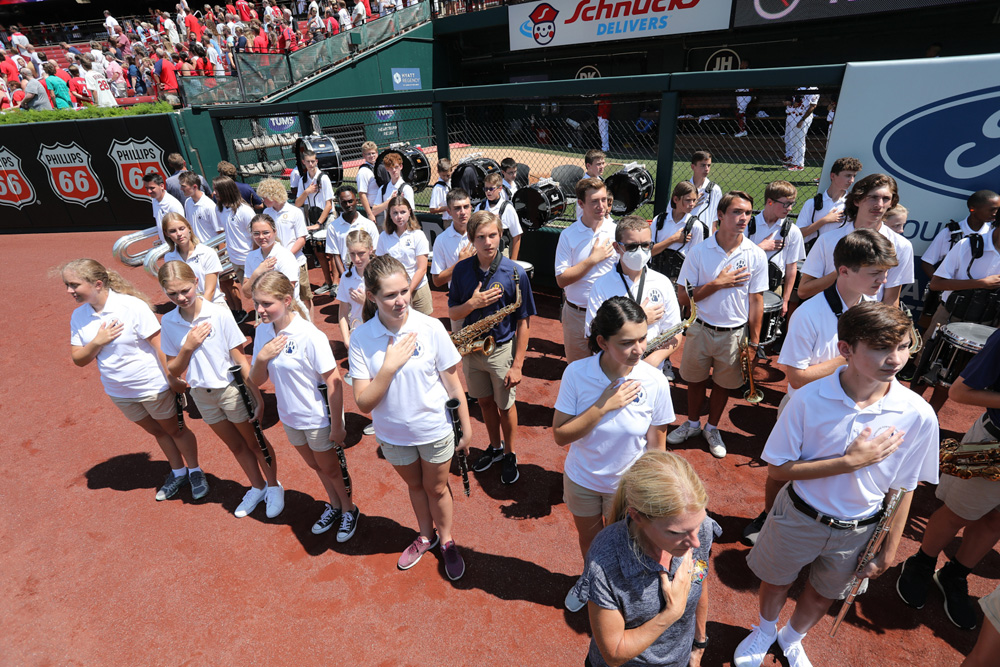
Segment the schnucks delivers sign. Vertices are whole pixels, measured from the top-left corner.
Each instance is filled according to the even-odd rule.
[[[652,37],[656,36],[728,29],[733,0],[549,0],[508,6],[509,18],[510,49],[515,50]]]

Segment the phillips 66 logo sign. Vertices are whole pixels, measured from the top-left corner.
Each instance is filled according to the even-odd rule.
[[[104,197],[103,188],[92,167],[90,154],[74,142],[67,145],[59,143],[53,146],[42,145],[38,154],[38,160],[46,167],[49,183],[54,193],[62,200],[85,206]]]
[[[15,207],[19,209],[36,201],[36,192],[22,170],[20,158],[5,147],[0,147],[0,204]]]
[[[147,137],[142,140],[131,140],[124,142],[114,139],[107,154],[117,166],[117,173],[120,185],[125,193],[136,200],[148,201],[149,197],[145,190],[143,176],[150,173],[159,173],[166,181],[167,175],[162,165],[163,149]]]

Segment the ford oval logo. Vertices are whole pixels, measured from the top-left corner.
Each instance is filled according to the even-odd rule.
[[[274,132],[286,132],[291,130],[297,119],[295,116],[287,116],[283,117],[275,117],[269,118],[267,122],[270,129]]]
[[[377,120],[382,122],[386,122],[392,119],[395,113],[393,109],[389,108],[381,108],[375,111],[375,115]]]
[[[967,93],[938,101],[912,111],[897,118],[880,131],[874,141],[873,152],[891,174],[899,179],[926,190],[947,196],[964,199],[977,190],[995,187],[1000,178],[1000,86]]]

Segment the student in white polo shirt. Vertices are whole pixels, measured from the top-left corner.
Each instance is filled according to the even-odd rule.
[[[690,214],[698,200],[697,189],[688,181],[681,181],[675,186],[671,196],[671,204],[668,210],[654,217],[651,225],[653,245],[652,252],[652,266],[672,280],[676,281],[685,257],[693,247],[707,238],[709,229],[707,223]]]
[[[450,160],[446,159],[440,159],[436,165],[438,177],[438,179],[432,187],[431,195],[427,211],[431,214],[441,214],[445,227],[452,220],[448,209],[447,198],[450,188],[450,179],[452,171],[452,164]]]
[[[369,219],[378,222],[372,208],[378,186],[376,175],[376,162],[378,154],[377,145],[371,141],[366,141],[361,146],[363,162],[359,167],[356,176],[356,183],[363,214]]]
[[[252,299],[253,283],[265,273],[272,270],[283,273],[296,288],[299,274],[297,263],[293,255],[283,246],[278,238],[276,224],[272,217],[266,213],[255,215],[251,222],[251,236],[257,247],[247,255],[246,262],[247,279],[243,281],[243,292],[246,297]],[[296,298],[296,303],[301,304],[300,300]]]
[[[71,354],[74,364],[82,368],[95,360],[106,393],[126,417],[154,437],[169,462],[171,469],[156,495],[157,500],[169,499],[185,484],[192,482],[192,493],[200,498],[209,491],[198,463],[197,441],[191,429],[178,424],[175,394],[185,391],[184,383],[166,374],[166,360],[160,346],[160,327],[148,299],[117,273],[90,259],[78,259],[69,262],[62,268],[61,275],[67,291],[80,306],[73,312],[71,319]]]
[[[386,459],[406,483],[419,528],[418,536],[399,558],[397,568],[408,570],[440,541],[446,575],[453,581],[464,575],[465,565],[452,534],[453,503],[449,483],[449,469],[455,449],[467,453],[472,433],[465,396],[458,375],[461,356],[440,321],[410,308],[411,279],[400,262],[392,256],[382,255],[371,260],[365,272],[367,299],[363,312],[365,322],[353,332],[349,354],[353,393],[359,410],[372,415],[376,439]],[[445,403],[449,398],[458,400],[462,437],[459,443],[454,443],[454,432],[446,412]]]
[[[511,157],[506,157],[500,163],[500,171],[503,177],[502,185],[503,187],[502,195],[506,200],[510,201],[519,188],[516,182],[517,174],[517,163],[515,159]]]
[[[253,208],[243,200],[234,180],[223,175],[213,179],[213,198],[216,202],[218,219],[225,233],[227,255],[234,269],[234,279],[223,280],[222,289],[237,322],[242,323],[251,315],[243,310],[241,289],[235,285],[244,281],[246,256],[254,248],[250,236],[250,222],[255,214]]]
[[[616,225],[607,218],[608,208],[607,188],[599,178],[583,178],[576,185],[577,207],[582,217],[560,233],[555,256],[555,275],[558,286],[564,290],[564,300],[561,314],[566,358],[569,363],[590,355],[589,346],[585,332],[585,321],[591,287],[598,277],[612,270],[615,264],[616,256],[613,246]]]
[[[306,173],[303,179],[302,186],[297,192],[295,206],[302,210],[306,232],[314,232],[324,228],[334,210],[335,193],[329,176],[318,168],[318,157],[314,151],[304,150],[301,154]],[[338,284],[342,269],[331,268],[331,255],[322,251],[316,251],[316,257],[324,276],[324,284],[315,291],[317,295],[327,294]],[[309,264],[303,263],[306,268]]]
[[[497,215],[501,220],[503,227],[504,245],[503,254],[513,260],[517,260],[519,253],[522,231],[519,217],[512,204],[502,196],[503,180],[499,173],[491,173],[484,178],[484,190],[486,197],[475,210],[480,211],[488,211]]]
[[[832,223],[842,222],[847,193],[852,187],[857,175],[862,170],[862,163],[854,157],[843,157],[837,159],[832,166],[830,174],[830,185],[827,190],[817,194],[802,205],[796,221],[801,231],[808,253],[817,237],[836,228]]]
[[[373,218],[380,226],[384,220],[388,219],[388,209],[390,200],[398,195],[404,197],[410,205],[411,210],[416,208],[413,189],[403,178],[402,173],[403,166],[401,156],[397,153],[390,153],[383,158],[382,163],[388,172],[389,180],[381,186],[377,186],[377,190],[373,199],[371,211],[377,217]]]
[[[170,249],[163,257],[164,262],[178,260],[188,264],[196,275],[199,293],[208,300],[222,306],[226,305],[225,297],[218,287],[218,280],[222,267],[217,251],[201,243],[188,220],[177,213],[168,213],[162,221],[167,244]]]
[[[335,196],[340,206],[341,214],[328,223],[325,244],[326,253],[332,257],[337,275],[342,276],[351,263],[347,256],[346,243],[346,238],[349,232],[357,229],[361,229],[367,232],[374,242],[379,236],[379,230],[373,221],[363,216],[358,210],[358,194],[356,189],[349,184],[340,186],[336,191]]]
[[[303,251],[308,233],[305,216],[301,208],[294,205],[287,200],[287,192],[279,179],[264,179],[257,187],[258,194],[264,202],[265,206],[263,213],[268,215],[276,225],[277,237],[281,245],[293,255],[298,266],[298,276],[299,300],[304,304],[311,320],[312,302],[312,293],[308,273],[307,260]]]
[[[475,255],[475,250],[467,236],[467,228],[472,212],[470,196],[462,188],[456,188],[449,191],[447,197],[447,207],[450,213],[451,225],[437,236],[434,243],[432,264],[430,269],[431,279],[436,287],[450,286],[452,274],[458,262]],[[451,329],[454,333],[461,328],[464,320],[451,320]]]
[[[251,513],[262,500],[266,501],[268,518],[275,518],[284,508],[284,492],[276,477],[273,450],[265,440],[273,465],[268,465],[257,442],[251,419],[260,420],[264,405],[258,387],[249,385],[255,406],[254,414],[249,414],[229,370],[234,365],[240,366],[245,381],[249,376],[250,366],[243,353],[246,338],[227,309],[212,303],[201,297],[197,290],[197,278],[189,265],[179,261],[168,261],[159,270],[158,281],[166,296],[177,307],[162,318],[162,347],[167,359],[167,370],[174,378],[185,379],[193,399],[206,423],[227,446],[252,485],[235,511],[235,516],[240,519]]]
[[[160,242],[164,242],[162,227],[162,219],[167,213],[172,212],[184,215],[184,206],[174,197],[166,191],[162,176],[156,171],[143,176],[144,187],[152,202],[153,214]]]
[[[786,181],[775,181],[767,185],[765,192],[765,205],[760,213],[755,216],[748,225],[747,236],[763,250],[768,258],[769,290],[780,293],[782,300],[781,316],[785,317],[788,313],[789,301],[792,295],[797,271],[797,262],[805,259],[806,253],[801,232],[788,215],[796,200],[797,190],[794,185]]]
[[[274,385],[279,418],[289,441],[310,468],[316,472],[329,498],[321,516],[312,527],[313,534],[322,534],[337,524],[337,542],[346,542],[354,535],[360,514],[344,484],[337,449],[346,437],[343,407],[343,384],[327,337],[305,318],[301,306],[295,301],[296,289],[286,276],[276,271],[269,271],[254,283],[253,299],[262,322],[257,328],[254,340],[252,368],[249,377],[250,383],[259,387],[270,379]],[[326,406],[319,387],[323,383],[327,388]]]
[[[883,217],[886,211],[897,205],[899,200],[896,181],[890,176],[882,174],[872,174],[855,183],[846,199],[845,208],[845,222],[820,236],[808,254],[802,268],[798,296],[805,300],[823,291],[835,282],[837,273],[833,263],[833,250],[839,240],[856,229],[874,229],[893,243],[899,264],[889,272],[887,283],[881,291],[880,300],[891,305],[898,305],[902,288],[914,281],[914,263],[912,243],[883,224]]]
[[[591,323],[589,343],[595,355],[569,364],[563,374],[555,407],[553,430],[556,445],[570,445],[564,468],[564,499],[574,519],[582,556],[585,560],[591,543],[604,526],[613,522],[611,505],[620,478],[646,450],[664,450],[667,425],[675,419],[668,381],[649,364],[640,363],[646,348],[648,324],[646,314],[632,297],[614,296],[601,303]],[[567,595],[565,602],[570,611],[579,611],[588,597],[581,579]]]
[[[973,234],[985,235],[991,231],[991,224],[995,222],[1000,204],[1000,195],[990,190],[981,190],[971,194],[967,200],[968,216],[960,221],[951,221],[940,229],[920,258],[921,266],[927,276],[934,276],[934,271],[947,254],[963,239]]]
[[[697,188],[698,200],[691,213],[705,222],[711,229],[715,229],[715,223],[722,196],[721,188],[708,178],[713,164],[713,156],[708,150],[699,150],[692,154],[691,163],[692,177],[689,181]]]
[[[184,215],[190,223],[199,239],[205,243],[223,231],[219,222],[214,200],[204,193],[201,187],[201,177],[189,171],[179,175],[179,186],[186,198],[184,202]]]
[[[845,311],[838,323],[838,350],[847,360],[847,366],[798,390],[780,416],[762,452],[770,476],[787,482],[746,561],[762,582],[759,591],[759,622],[735,650],[734,667],[758,667],[776,639],[792,667],[810,666],[802,644],[804,635],[825,616],[833,602],[847,595],[861,554],[880,518],[883,503],[893,490],[905,490],[881,548],[859,576],[873,579],[892,566],[908,518],[913,489],[921,482],[938,483],[938,421],[930,406],[894,378],[909,357],[911,321],[899,308],[878,302],[864,302]],[[810,565],[809,577],[787,625],[778,632],[777,621],[793,584],[805,566]]]
[[[425,315],[430,315],[433,310],[432,297],[427,278],[429,243],[416,218],[409,200],[401,195],[396,195],[387,202],[388,212],[383,231],[377,239],[376,255],[390,254],[401,262],[412,281],[410,289],[412,307]]]
[[[806,384],[831,374],[848,362],[838,349],[837,327],[839,316],[850,307],[864,300],[874,300],[879,289],[885,282],[888,272],[897,262],[892,244],[883,236],[871,230],[856,230],[839,241],[834,251],[835,263],[838,269],[837,282],[822,293],[811,298],[801,305],[791,317],[778,362],[784,368],[788,381],[787,392],[778,406],[779,417],[793,394]],[[765,484],[764,511],[748,525],[743,534],[744,540],[752,546],[784,482],[768,477]]]
[[[365,302],[364,271],[375,254],[373,237],[363,229],[355,229],[348,233],[345,243],[345,253],[349,266],[342,276],[343,293],[338,291],[336,302],[340,304],[338,310],[338,321],[345,345],[350,346],[351,333],[363,322],[362,309]]]
[[[648,323],[647,344],[662,332],[680,323],[680,313],[674,286],[666,276],[655,271],[648,266],[651,244],[651,232],[649,223],[639,216],[629,215],[621,219],[617,224],[614,247],[619,257],[614,269],[597,279],[590,291],[585,326],[586,336],[591,337],[593,321],[600,307],[610,298],[620,296],[632,299],[644,312]],[[677,337],[643,360],[650,365],[660,368],[680,343]]]
[[[753,199],[743,191],[731,191],[722,197],[718,212],[719,230],[706,241],[696,246],[686,258],[679,277],[678,296],[690,285],[698,309],[697,319],[688,330],[681,366],[681,375],[688,383],[688,420],[668,435],[668,442],[676,445],[702,432],[700,417],[710,373],[714,384],[711,394],[705,436],[711,454],[719,459],[726,455],[726,449],[717,427],[731,391],[743,386],[740,341],[745,335],[749,341],[747,353],[751,360],[758,344],[763,312],[763,294],[767,286],[767,258],[763,251],[743,234],[752,215]]]

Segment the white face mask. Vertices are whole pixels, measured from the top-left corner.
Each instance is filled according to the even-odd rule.
[[[640,271],[649,261],[651,257],[651,250],[640,248],[634,251],[623,253],[621,261],[625,267],[632,271]]]

